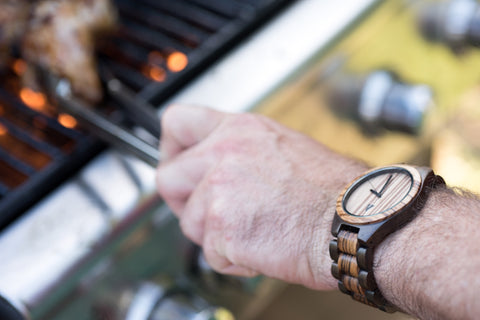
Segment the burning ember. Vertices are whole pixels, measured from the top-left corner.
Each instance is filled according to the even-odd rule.
[[[165,58],[164,54],[157,51],[152,51],[148,56],[148,64],[143,70],[143,74],[149,78],[157,82],[161,82],[165,81],[167,77],[167,73],[165,67],[172,72],[179,72],[183,70],[188,64],[188,57],[184,53],[177,51],[170,54]]]
[[[44,94],[39,92],[37,92],[29,88],[25,87],[20,90],[20,97],[23,102],[28,106],[33,109],[40,112],[44,112],[45,111],[46,103],[46,98]]]
[[[178,51],[171,53],[167,58],[167,66],[170,71],[175,72],[179,72],[183,70],[187,65],[188,63],[188,59],[187,57],[184,53]]]
[[[50,105],[48,103],[45,94],[33,90],[27,87],[25,87],[20,90],[19,95],[21,99],[27,106],[36,111],[41,112],[45,114],[53,114],[57,112],[49,110]],[[77,127],[77,120],[70,115],[63,113],[59,113],[57,117],[58,122],[63,126],[71,129]]]
[[[60,124],[67,128],[75,128],[77,125],[77,120],[73,117],[70,115],[64,113],[60,113],[57,119]]]
[[[147,76],[153,80],[157,82],[161,82],[165,81],[167,75],[165,70],[163,68],[156,66],[150,66],[148,69],[148,71]]]

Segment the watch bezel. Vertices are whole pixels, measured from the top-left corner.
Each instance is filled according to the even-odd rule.
[[[416,197],[420,192],[422,184],[422,178],[420,172],[415,167],[407,165],[392,165],[388,166],[375,168],[368,171],[353,181],[342,191],[337,200],[336,209],[338,216],[344,221],[351,224],[363,225],[381,222],[410,206],[414,201]],[[345,210],[344,204],[350,193],[354,191],[357,187],[367,179],[371,178],[386,171],[399,170],[399,169],[407,172],[411,175],[412,181],[412,186],[406,195],[396,204],[392,207],[375,215],[365,216],[359,216],[353,215]]]

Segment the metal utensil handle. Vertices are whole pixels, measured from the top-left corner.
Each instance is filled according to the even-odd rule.
[[[107,82],[107,89],[110,94],[110,96],[126,110],[130,116],[134,118],[134,122],[141,126],[153,135],[153,136],[158,138],[161,134],[160,121],[155,109],[152,106],[141,99],[135,97],[133,93],[117,79],[112,79]]]
[[[160,153],[157,147],[153,146],[136,136],[129,130],[118,125],[105,118],[102,114],[90,108],[69,94],[69,88],[63,90],[61,86],[69,86],[69,84],[61,81],[57,84],[56,97],[58,101],[59,107],[69,114],[73,116],[89,131],[104,141],[122,150],[124,150],[140,158],[153,167],[157,166],[160,160]]]
[[[149,103],[135,94],[118,79],[114,76],[109,67],[109,63],[101,63],[99,66],[99,73],[106,84],[106,89],[111,97],[129,116],[136,124],[145,129],[156,138],[160,137],[161,131],[160,121],[159,120],[157,110]]]

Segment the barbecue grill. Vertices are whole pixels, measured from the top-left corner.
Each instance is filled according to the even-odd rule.
[[[116,0],[120,18],[118,31],[98,47],[100,76],[105,83],[112,78],[118,79],[131,95],[119,94],[106,96],[101,107],[110,113],[109,120],[130,125],[129,119],[135,119],[135,108],[142,103],[157,106],[196,75],[207,67],[253,30],[288,4],[290,0],[262,1],[148,1]],[[0,213],[0,229],[6,225],[69,177],[106,146],[80,128],[69,128],[54,118],[59,116],[54,112],[45,114],[47,99],[40,93],[32,93],[33,97],[22,96],[20,85],[15,79],[15,71],[13,65],[0,91],[2,109],[0,145]],[[125,106],[133,104],[134,110],[123,115],[111,114]],[[31,101],[40,95],[41,102]],[[153,134],[158,135],[157,129]]]
[[[269,278],[243,279],[221,276],[212,271],[204,261],[200,250],[183,237],[173,216],[155,193],[154,170],[129,149],[123,147],[130,138],[153,147],[158,141],[159,125],[157,119],[166,105],[176,101],[201,104],[239,113],[251,109],[298,73],[344,31],[376,3],[371,0],[353,0],[341,7],[328,1],[255,0],[138,0],[115,0],[119,15],[119,29],[97,46],[98,70],[104,86],[105,97],[97,106],[91,106],[69,93],[67,81],[41,71],[41,78],[46,91],[37,92],[24,88],[19,80],[23,61],[19,57],[4,74],[0,88],[0,295],[0,317],[6,309],[21,317],[35,319],[160,319],[167,314],[176,314],[173,319],[198,319],[213,314],[220,319],[228,319],[229,312],[216,306],[226,306],[239,319],[251,319],[273,298],[281,285]],[[97,131],[103,125],[92,125],[90,114],[113,130]],[[107,133],[120,128],[123,132],[113,137]],[[72,106],[89,113],[72,114]],[[330,13],[321,22],[317,17],[325,12]]]

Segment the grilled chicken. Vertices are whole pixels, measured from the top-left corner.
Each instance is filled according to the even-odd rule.
[[[74,93],[90,102],[98,102],[102,96],[101,84],[98,75],[94,52],[95,48],[95,42],[98,37],[114,27],[116,18],[115,10],[109,0],[41,0],[36,3],[32,11],[23,40],[21,51],[23,56],[30,66],[30,70],[26,74],[25,80],[29,86],[35,87],[35,77],[30,76],[35,72],[33,66],[39,66],[69,80]]]
[[[0,69],[3,69],[6,64],[10,61],[11,55],[11,49],[17,42],[24,33],[26,28],[28,17],[30,12],[31,2],[27,0],[1,0],[0,3]]]

